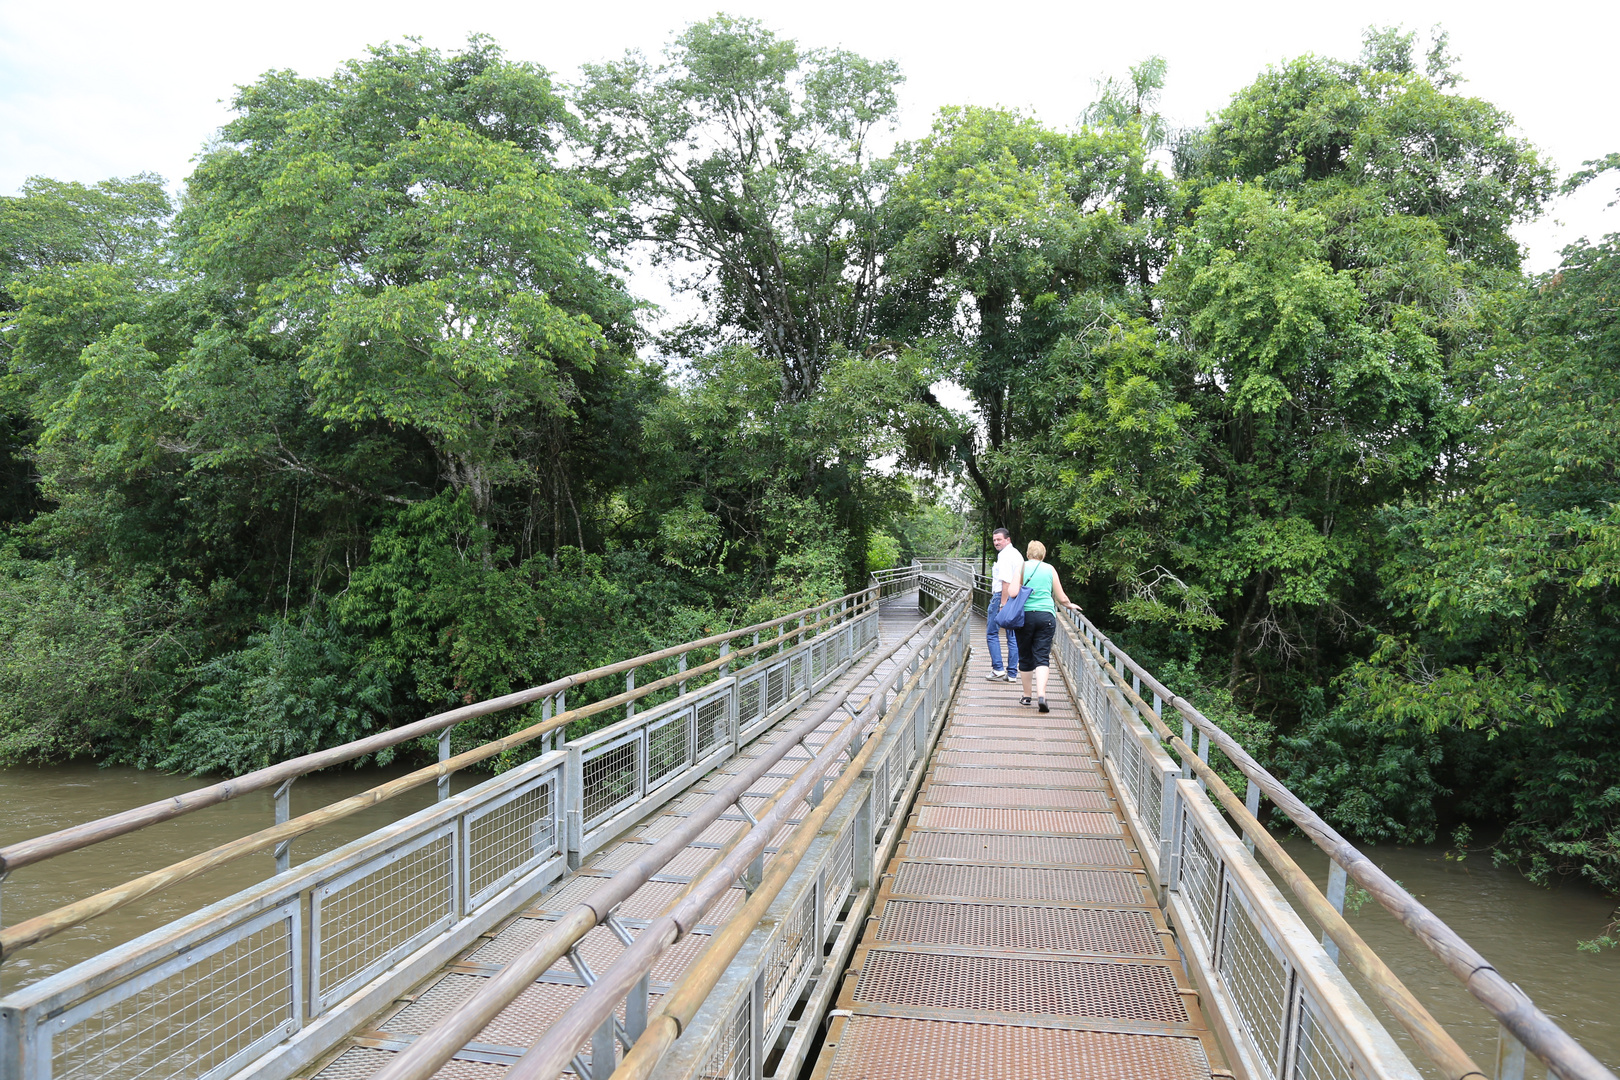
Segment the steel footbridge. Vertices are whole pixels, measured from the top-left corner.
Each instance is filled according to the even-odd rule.
[[[8,873],[253,792],[274,792],[275,820],[262,829],[65,907],[0,928],[0,958],[238,859],[265,859],[263,882],[0,999],[0,1080],[511,1080],[675,1078],[862,1080],[1237,1078],[1244,1080],[1519,1080],[1528,1075],[1616,1079],[1475,951],[1260,766],[1233,738],[1142,668],[1087,619],[1060,617],[1048,714],[1020,706],[1013,688],[966,678],[988,588],[972,563],[938,559],[875,575],[869,588],[800,612],[564,678],[0,850],[0,883]],[[1378,901],[1464,985],[1501,1030],[1495,1061],[1474,1062],[1341,915],[1349,882]],[[423,738],[438,738],[438,762],[296,818],[287,795],[298,776]],[[438,799],[356,840],[294,865],[297,840],[422,787]],[[1258,821],[1262,799],[1330,855],[1330,878],[1320,890]],[[458,723],[505,713],[513,734],[456,754],[450,741]],[[477,765],[497,772],[453,795],[451,775]]]

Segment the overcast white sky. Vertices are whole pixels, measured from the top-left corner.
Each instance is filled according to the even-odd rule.
[[[516,58],[537,61],[567,81],[583,63],[637,48],[655,55],[674,30],[721,10],[755,17],[807,45],[840,45],[874,58],[896,58],[907,75],[899,137],[921,134],[940,105],[966,103],[1023,106],[1053,125],[1069,125],[1092,96],[1092,80],[1160,52],[1170,63],[1163,109],[1177,123],[1199,123],[1268,64],[1307,52],[1353,58],[1366,25],[1395,25],[1425,31],[1437,22],[1448,29],[1470,92],[1503,106],[1563,173],[1620,147],[1616,57],[1620,54],[1620,3],[1391,2],[1387,0],[1335,3],[1230,2],[964,4],[834,0],[793,5],[750,2],[515,3],[492,0],[362,2],[295,0],[272,4],[0,0],[0,193],[13,193],[30,174],[89,181],[151,169],[178,185],[203,142],[226,118],[232,88],[276,67],[321,76],[373,43],[413,36],[453,49],[471,32],[489,32]],[[1545,220],[1522,230],[1533,270],[1554,265],[1559,247],[1578,236],[1620,231],[1620,209],[1604,210],[1616,186],[1612,183],[1559,203]]]

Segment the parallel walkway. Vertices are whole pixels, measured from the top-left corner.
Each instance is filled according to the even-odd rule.
[[[552,921],[584,900],[598,884],[629,864],[735,775],[823,702],[854,683],[860,661],[854,667],[687,792],[588,858],[579,871],[562,878],[527,910],[504,923],[410,993],[393,1004],[309,1074],[320,1080],[365,1080],[473,994],[507,962],[540,937]],[[576,951],[589,971],[581,972],[562,959],[491,1022],[474,1041],[435,1074],[445,1080],[496,1080],[585,992],[585,975],[605,971],[625,950],[610,928],[602,926],[588,932]],[[735,809],[725,814],[618,909],[619,921],[633,936],[672,905],[749,825]],[[711,936],[747,899],[745,889],[733,886],[706,912],[698,929],[669,948],[651,975],[652,1004],[684,973],[708,943]],[[795,748],[744,797],[750,811],[760,817],[775,793],[788,785],[845,718],[837,713],[800,746]],[[884,601],[880,618],[879,650],[911,634],[919,620],[916,591]],[[791,813],[791,820],[766,847],[766,861],[810,808],[801,800]],[[893,658],[854,690],[856,702],[892,668]],[[848,759],[842,756],[828,775],[835,778]],[[590,1044],[580,1046],[582,1060],[591,1062]]]
[[[955,1080],[985,1077],[1189,1080],[1227,1074],[1172,935],[1152,895],[1146,870],[1076,708],[1055,670],[1048,688],[1049,715],[1018,704],[1018,684],[986,683],[981,661],[962,686],[834,1011],[814,1080]],[[983,641],[982,619],[976,619],[976,641]]]

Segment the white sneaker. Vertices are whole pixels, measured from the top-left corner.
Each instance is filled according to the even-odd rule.
[[[1004,682],[1009,681],[1009,677],[1004,672],[993,670],[991,674],[985,676],[986,681],[993,681]]]

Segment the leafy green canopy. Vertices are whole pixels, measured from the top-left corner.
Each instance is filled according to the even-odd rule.
[[[1474,473],[1441,499],[1389,508],[1385,515],[1393,542],[1380,576],[1403,624],[1380,636],[1370,656],[1345,674],[1345,708],[1315,735],[1327,735],[1325,758],[1299,754],[1297,767],[1346,820],[1365,830],[1405,837],[1430,835],[1446,810],[1438,786],[1454,789],[1458,810],[1468,817],[1507,818],[1499,854],[1527,862],[1535,878],[1575,872],[1610,891],[1620,890],[1620,757],[1611,734],[1620,699],[1620,639],[1615,591],[1620,576],[1620,485],[1615,448],[1620,442],[1620,330],[1612,301],[1620,287],[1620,235],[1567,248],[1560,269],[1501,302],[1495,346],[1481,357],[1481,389],[1468,403]],[[1406,783],[1369,783],[1367,758],[1412,757]]]
[[[410,45],[378,47],[324,79],[274,71],[238,93],[235,118],[201,156],[177,217],[156,177],[86,187],[39,180],[1,207],[6,426],[15,465],[6,519],[19,545],[9,549],[1,631],[15,659],[0,683],[0,758],[11,761],[86,753],[172,768],[236,771],[458,704],[635,654],[843,592],[859,575],[866,530],[911,503],[905,486],[871,474],[925,369],[920,354],[868,349],[853,331],[819,347],[811,392],[791,390],[761,337],[709,347],[742,330],[732,325],[679,361],[704,378],[673,377],[635,356],[637,303],[615,277],[623,222],[645,207],[622,202],[624,167],[596,163],[617,194],[569,164],[588,157],[583,130],[545,73],[476,38],[455,54]],[[834,65],[865,62],[815,53],[815,118],[794,129],[840,161]],[[741,62],[758,29],[719,20],[689,35],[716,72]],[[843,183],[836,167],[811,168],[809,185]],[[487,738],[514,716],[462,733]],[[820,288],[787,274],[781,288]]]
[[[180,225],[185,252],[200,271],[236,298],[245,337],[295,361],[313,416],[336,426],[381,421],[418,430],[440,454],[452,483],[470,493],[477,513],[491,510],[494,486],[515,478],[511,426],[527,416],[541,423],[567,413],[573,372],[590,372],[631,303],[602,269],[608,263],[589,215],[607,206],[606,193],[553,166],[556,140],[572,122],[545,74],[531,65],[503,62],[491,42],[475,38],[466,52],[449,59],[426,49],[380,49],[325,81],[275,74],[238,95],[238,117],[223,129],[225,144],[206,155],[191,179]]]
[[[635,52],[616,62],[587,66],[578,104],[583,114],[596,177],[627,200],[620,228],[624,238],[647,245],[656,262],[672,268],[705,308],[688,333],[708,345],[744,341],[777,363],[787,399],[803,400],[818,392],[823,374],[841,350],[861,349],[869,341],[884,248],[882,198],[892,167],[871,155],[872,134],[893,120],[900,74],[894,62],[872,62],[845,50],[805,50],[751,20],[721,16],[692,26],[676,37],[657,68]]]

